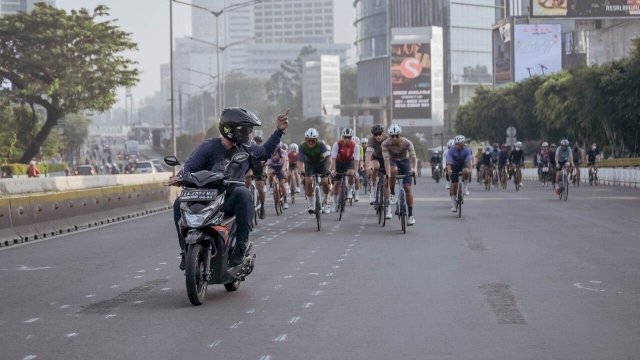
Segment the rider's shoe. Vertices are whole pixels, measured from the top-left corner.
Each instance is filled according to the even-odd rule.
[[[287,204],[286,201],[283,205],[283,207],[285,210],[289,208],[288,202]]]
[[[265,215],[264,208],[262,207],[259,213],[259,219],[264,219],[265,217]]]
[[[395,205],[397,202],[397,198],[394,194],[390,195],[389,199],[389,203],[393,205]]]
[[[376,199],[376,194],[372,192],[369,195],[369,201],[370,205],[373,205],[374,204]]]
[[[388,209],[385,215],[386,220],[387,219],[391,219],[393,215],[392,214],[391,209]]]
[[[450,182],[449,184],[448,182],[445,187],[446,190],[449,190],[451,186]]]
[[[415,216],[409,216],[408,218],[407,225],[410,226],[414,225],[416,222],[415,218],[413,217]]]
[[[523,187],[523,183],[521,181],[519,185],[521,187]]]
[[[336,204],[335,203],[331,203],[330,208],[330,213],[335,213],[337,212],[336,208]]]
[[[179,265],[179,269],[183,271],[185,270],[185,253],[183,252],[180,253],[181,259],[181,261]]]
[[[454,206],[452,206],[451,211],[451,212],[455,212],[453,213],[457,212],[457,208]]]
[[[359,195],[360,194],[356,193],[354,199],[355,202],[359,202],[360,198],[359,199]]]
[[[349,190],[347,194],[347,199],[351,199],[353,198],[353,194],[351,190]]]
[[[246,247],[244,246],[239,246],[234,249],[234,250],[229,258],[229,267],[234,267],[239,265],[242,264],[244,257],[246,249]]]
[[[469,196],[470,194],[469,190],[467,189],[465,189],[465,196]]]
[[[331,212],[331,208],[329,204],[325,204],[324,207],[324,213],[326,214],[330,214]]]
[[[307,212],[310,214],[314,214],[315,212],[315,206],[314,204],[310,204],[309,206],[308,204],[308,208]]]
[[[294,190],[294,193],[298,194],[299,192],[300,194],[300,190],[297,186]]]

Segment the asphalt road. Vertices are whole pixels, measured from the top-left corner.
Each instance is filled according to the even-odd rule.
[[[188,302],[182,273],[177,269],[177,247],[170,212],[0,251],[0,359],[238,359],[259,360],[298,359],[640,359],[640,190],[604,187],[572,189],[567,203],[531,182],[520,191],[483,191],[475,183],[465,206],[462,220],[452,213],[442,184],[421,178],[416,189],[416,224],[402,236],[397,218],[384,228],[379,227],[370,206],[362,202],[348,208],[342,223],[335,214],[325,216],[323,232],[315,231],[315,218],[305,213],[302,200],[278,218],[269,206],[266,217],[252,236],[257,254],[256,269],[236,293],[227,293],[222,286],[210,286],[206,304],[195,308]]]

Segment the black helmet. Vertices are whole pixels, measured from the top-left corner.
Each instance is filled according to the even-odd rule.
[[[371,133],[375,135],[377,133],[383,133],[384,131],[384,127],[380,124],[376,124],[372,127],[371,132]]]
[[[228,140],[237,143],[248,143],[250,139],[249,136],[251,134],[253,126],[261,126],[262,124],[259,118],[253,113],[243,108],[236,107],[234,108],[225,108],[222,112],[220,118],[219,129],[222,136]]]

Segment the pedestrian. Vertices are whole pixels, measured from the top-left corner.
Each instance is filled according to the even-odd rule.
[[[34,177],[39,177],[40,172],[37,167],[36,164],[36,162],[32,160],[31,162],[30,160],[29,166],[26,173],[29,178]]]

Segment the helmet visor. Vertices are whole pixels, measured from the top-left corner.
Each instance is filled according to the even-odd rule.
[[[234,138],[235,138],[237,143],[248,144],[250,140],[250,136],[252,132],[252,127],[244,126],[240,125],[242,126],[237,126],[233,131]]]

